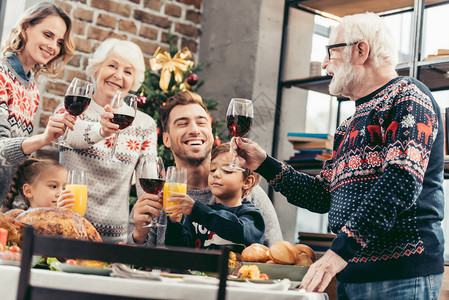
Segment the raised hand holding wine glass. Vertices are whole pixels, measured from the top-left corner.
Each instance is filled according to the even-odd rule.
[[[78,78],[74,78],[71,82],[66,92],[64,100],[64,106],[66,111],[71,115],[75,117],[79,116],[86,110],[90,103],[94,89],[93,84],[87,81]],[[68,145],[67,140],[68,129],[66,128],[64,135],[60,139],[59,141],[55,141],[54,143],[67,148],[73,148]]]
[[[160,192],[164,186],[165,180],[165,170],[163,161],[161,157],[155,156],[149,156],[143,158],[139,166],[137,175],[141,187],[146,193],[158,195]],[[158,223],[156,217],[152,216],[151,222],[147,225],[143,226],[144,228],[149,227],[162,227],[166,225]]]
[[[233,98],[230,103],[228,107],[227,114],[227,127],[231,135],[233,136],[232,139],[235,137],[242,137],[248,133],[252,125],[253,121],[253,105],[251,100],[240,98]],[[232,162],[229,166],[223,166],[222,168],[226,170],[231,171],[237,170],[242,172],[245,170],[237,165],[237,157],[234,155]],[[233,155],[233,150],[232,146],[230,150]],[[231,144],[233,142],[231,139]]]
[[[137,107],[137,96],[133,94],[117,91],[111,103],[111,107],[114,112],[114,116],[111,122],[119,125],[119,129],[121,130],[131,125],[136,115]],[[115,156],[117,143],[120,133],[119,131],[115,137],[111,153],[111,157],[115,160],[118,160]]]

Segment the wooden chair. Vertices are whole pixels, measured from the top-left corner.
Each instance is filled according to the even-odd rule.
[[[223,247],[220,251],[200,250],[189,248],[154,248],[101,243],[35,234],[32,226],[26,226],[24,232],[21,267],[18,289],[17,300],[43,300],[60,299],[69,300],[73,299],[98,300],[114,300],[133,299],[137,298],[72,291],[30,285],[30,277],[33,255],[39,255],[51,257],[58,257],[73,258],[114,262],[157,268],[191,269],[206,272],[217,272],[219,276],[219,286],[217,296],[217,300],[225,300],[227,272],[228,266],[229,248]]]

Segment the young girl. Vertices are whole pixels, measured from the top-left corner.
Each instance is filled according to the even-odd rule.
[[[23,198],[25,201],[25,206],[20,208],[25,210],[29,208],[46,207],[60,207],[64,206],[68,208],[73,206],[74,199],[66,199],[75,196],[65,189],[67,174],[67,170],[56,161],[48,159],[37,159],[31,158],[24,161],[17,169],[11,181],[10,189],[5,200],[2,211],[5,212],[13,208],[14,200]]]
[[[244,172],[223,170],[222,167],[230,164],[233,158],[229,150],[231,144],[225,143],[215,148],[212,154],[210,169],[208,180],[209,187],[216,200],[215,204],[208,206],[201,203],[184,194],[172,194],[171,201],[180,201],[180,204],[166,210],[173,212],[168,221],[165,241],[166,245],[216,249],[223,245],[233,245],[235,251],[240,252],[245,247],[253,243],[261,243],[265,228],[264,221],[259,209],[250,202],[244,200],[260,179],[259,175],[246,168]]]
[[[39,91],[33,76],[37,78],[41,76],[54,76],[63,69],[66,63],[74,55],[74,44],[71,36],[72,28],[71,21],[67,14],[57,6],[51,3],[43,2],[30,8],[19,18],[17,26],[10,32],[9,37],[2,46],[0,65],[0,199],[4,199],[13,173],[19,163],[25,160],[29,154],[49,144],[63,134],[66,126],[73,129],[74,119],[68,113],[51,116],[44,132],[36,135],[32,136],[35,115],[39,105]]]

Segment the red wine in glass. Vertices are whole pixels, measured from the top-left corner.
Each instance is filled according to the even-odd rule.
[[[236,137],[242,137],[248,133],[252,125],[253,121],[253,108],[252,101],[247,99],[239,98],[233,98],[229,104],[227,112],[227,128],[233,137],[232,139]],[[234,154],[232,146],[229,151],[233,154],[233,159],[229,166],[222,166],[222,169],[229,171],[239,171],[244,172],[245,170],[237,165],[237,158]],[[234,141],[231,140],[231,146]]]
[[[114,114],[114,116],[111,122],[119,125],[119,129],[121,130],[131,125],[133,121],[135,118],[135,116],[133,116],[122,114]]]
[[[140,177],[139,182],[142,188],[146,193],[153,194],[158,194],[162,189],[164,185],[165,181],[162,179],[145,178],[141,178]]]
[[[235,136],[242,137],[248,133],[251,127],[253,122],[253,118],[248,116],[242,115],[228,115],[227,118],[227,128],[232,136]]]
[[[113,98],[111,103],[111,107],[114,111],[114,117],[110,120],[111,122],[119,125],[119,130],[124,129],[131,125],[135,118],[137,109],[137,96],[133,94],[117,91]],[[113,161],[120,162],[120,160],[115,157],[115,153],[118,139],[120,134],[120,131],[116,134],[112,148],[111,155]]]
[[[64,105],[66,110],[73,116],[78,116],[82,114],[87,108],[91,102],[91,98],[89,97],[74,95],[67,95],[65,96]]]
[[[64,106],[67,112],[71,115],[76,117],[82,114],[86,110],[90,103],[93,92],[93,84],[89,82],[76,78],[74,78],[71,82],[65,94],[64,102]],[[67,148],[71,148],[66,141],[68,131],[67,127],[64,134],[57,142],[55,140],[53,143],[63,146]]]
[[[165,181],[165,169],[163,161],[161,157],[155,156],[151,156],[144,157],[139,160],[138,169],[137,167],[136,174],[138,179],[141,187],[144,192],[155,195],[158,195],[163,188]],[[166,225],[163,222],[161,223],[158,222],[158,218],[151,214],[151,221],[148,225],[143,225],[144,228],[149,227],[162,227]]]

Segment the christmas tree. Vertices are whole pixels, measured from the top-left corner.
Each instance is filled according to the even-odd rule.
[[[169,35],[167,41],[169,45],[168,51],[163,50],[159,47],[150,61],[152,70],[146,70],[144,82],[138,92],[139,98],[139,109],[144,112],[153,117],[157,124],[158,144],[158,155],[163,158],[165,166],[175,165],[171,150],[165,147],[162,140],[162,130],[160,116],[160,108],[165,105],[165,100],[183,90],[189,90],[193,92],[198,92],[199,88],[203,85],[204,81],[199,79],[197,73],[202,70],[204,64],[199,64],[195,66],[188,48],[183,48],[180,52],[173,42],[175,35]],[[211,119],[214,138],[214,145],[221,144],[220,130],[224,124],[224,121],[215,120]],[[210,112],[217,110],[219,101],[213,98],[203,98],[203,102]]]

